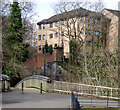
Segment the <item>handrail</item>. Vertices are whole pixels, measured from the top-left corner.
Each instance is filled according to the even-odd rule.
[[[114,99],[119,99],[118,94],[118,88],[113,88],[101,86],[97,86],[84,84],[75,83],[65,82],[59,81],[55,81],[54,84],[54,90],[59,92],[72,93],[70,92],[74,90],[77,91],[78,89],[79,93],[77,94],[84,95],[91,95],[89,94],[89,90],[95,91],[94,92],[94,94],[93,95],[97,97],[106,98],[107,98],[107,97],[106,93],[101,94],[101,91],[110,91],[110,95],[109,98]]]
[[[74,84],[87,86],[96,87],[109,89],[114,89],[118,90],[118,88],[114,88],[103,86],[90,85],[77,83],[64,82],[60,81],[54,81],[57,83],[62,83],[73,84],[74,86]]]

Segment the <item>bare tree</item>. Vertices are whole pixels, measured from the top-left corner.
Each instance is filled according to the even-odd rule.
[[[117,74],[117,70],[118,66],[117,64],[118,60],[116,54],[116,53],[109,57],[109,53],[110,52],[106,53],[105,46],[105,38],[108,30],[107,29],[108,24],[109,20],[101,13],[99,12],[103,9],[103,5],[101,1],[95,3],[85,2],[68,2],[60,1],[56,6],[55,12],[57,12],[62,16],[59,20],[64,20],[65,22],[64,26],[60,26],[59,28],[60,36],[62,31],[64,31],[65,35],[65,36],[61,38],[64,42],[68,42],[72,41],[72,47],[74,44],[75,48],[71,47],[73,53],[71,54],[71,49],[69,55],[71,55],[71,57],[69,57],[69,61],[71,58],[72,60],[70,64],[65,64],[67,67],[69,72],[72,74],[78,75],[79,78],[84,80],[85,79],[88,84],[102,85],[111,86],[116,86],[116,85],[118,81]],[[99,36],[95,37],[95,33],[94,33],[96,29],[99,29],[100,34]],[[95,20],[99,20],[99,28],[95,25]],[[83,29],[87,34],[83,37],[82,33]],[[91,46],[88,46],[89,41],[91,42]],[[88,30],[85,30],[86,26]],[[83,18],[81,17],[85,17],[85,19]],[[114,74],[111,73],[115,72],[114,73]],[[81,81],[84,83],[82,80]]]

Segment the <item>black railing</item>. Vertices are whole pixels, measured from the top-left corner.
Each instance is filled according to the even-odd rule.
[[[81,110],[81,107],[79,102],[77,98],[74,94],[72,90],[71,100],[72,98],[71,102],[72,100],[72,110]]]
[[[93,107],[97,106],[95,107],[113,107],[117,108],[115,107],[119,108],[120,106],[120,99],[118,95],[118,98],[119,99],[116,99],[112,100],[111,97],[111,93],[114,97],[115,94],[115,96],[119,94],[118,93],[118,91],[111,91],[113,92],[109,91],[97,91],[97,92],[93,90],[83,90],[79,91],[74,91],[74,94],[72,90],[72,106],[73,110],[81,110],[81,106],[86,106]],[[99,96],[103,95],[102,94],[106,95],[106,97],[104,97],[100,98]]]

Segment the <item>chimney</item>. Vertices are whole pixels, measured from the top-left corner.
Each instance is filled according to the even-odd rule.
[[[118,3],[118,9],[120,12],[120,0]]]

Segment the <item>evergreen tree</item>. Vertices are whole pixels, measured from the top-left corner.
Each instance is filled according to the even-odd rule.
[[[43,48],[43,53],[48,53],[52,54],[53,50],[52,45],[48,46],[48,44],[46,40],[45,46]]]
[[[23,41],[22,26],[21,9],[19,7],[19,3],[17,2],[13,2],[13,4],[11,6],[11,13],[9,21],[10,26],[8,30],[8,35],[6,35],[4,43],[5,42],[6,42],[5,47],[8,49],[4,50],[4,52],[3,57],[6,58],[4,62],[5,62],[3,66],[3,70],[2,73],[5,74],[6,74],[11,77],[9,78],[11,79],[10,82],[13,87],[18,81],[19,81],[21,76],[20,75],[23,70],[22,71],[21,65],[23,65],[23,63],[28,57],[29,53],[27,49],[27,48],[29,45],[28,43],[24,43]],[[8,57],[5,57],[6,56]]]
[[[8,46],[9,46],[11,51],[13,51],[14,55],[11,56],[15,56],[17,60],[21,62],[21,61],[23,62],[28,58],[28,54],[27,47],[30,45],[27,43],[23,43],[23,37],[21,29],[22,31],[22,22],[21,13],[21,9],[19,7],[19,3],[17,2],[13,2],[13,4],[11,6],[11,13],[9,23],[10,21],[9,35],[7,39]]]
[[[10,47],[11,46],[16,43],[21,43],[23,40],[21,31],[22,27],[22,21],[21,14],[21,10],[18,5],[18,2],[13,2],[13,4],[11,6],[11,14],[9,22],[10,22],[10,26],[9,30],[10,36],[9,34],[7,41],[8,39],[8,43]]]
[[[53,48],[51,44],[49,47],[49,53],[52,54],[53,50]]]

